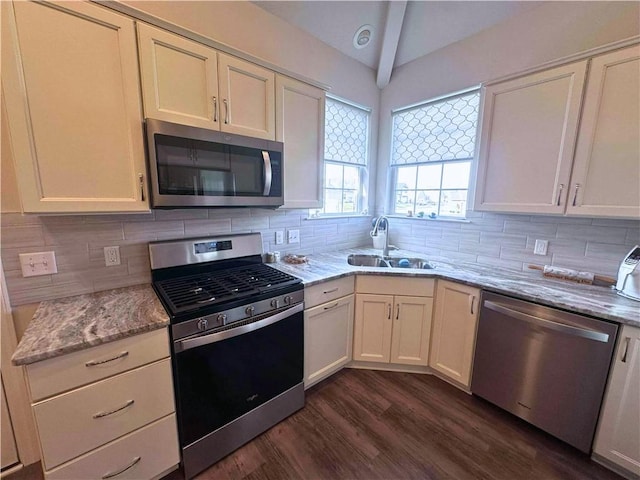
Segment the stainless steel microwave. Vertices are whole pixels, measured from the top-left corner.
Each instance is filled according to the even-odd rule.
[[[154,119],[146,119],[146,127],[151,185],[151,203],[153,208],[224,207],[261,207],[274,208],[283,205],[283,143],[171,123]]]

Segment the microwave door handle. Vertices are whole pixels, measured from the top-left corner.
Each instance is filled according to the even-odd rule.
[[[270,157],[268,151],[262,151],[262,153],[264,164],[264,185],[263,196],[269,196],[272,184],[272,169]]]

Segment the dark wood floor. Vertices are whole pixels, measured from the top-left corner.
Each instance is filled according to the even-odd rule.
[[[305,408],[285,420],[196,477],[200,480],[262,480],[303,479],[307,480],[380,479],[422,479],[587,480],[621,480],[619,476],[591,461],[588,456],[482,400],[464,393],[433,376],[388,372],[346,369],[308,391]],[[41,473],[24,471],[20,474],[9,476],[8,480],[41,479]],[[163,480],[182,480],[182,474],[178,470]]]

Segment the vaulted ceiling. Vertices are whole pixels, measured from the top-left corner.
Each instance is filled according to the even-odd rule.
[[[456,42],[538,6],[543,2],[533,1],[406,1],[400,0],[382,1],[255,1],[256,5],[307,32],[358,61],[378,71],[378,85],[381,89],[388,83],[392,69]],[[358,50],[354,45],[354,34],[362,25],[371,25],[373,33],[370,44]]]

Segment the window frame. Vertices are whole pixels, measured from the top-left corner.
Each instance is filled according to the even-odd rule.
[[[359,110],[366,114],[366,129],[365,152],[364,164],[355,163],[326,158],[326,152],[323,152],[323,166],[322,191],[323,205],[321,208],[311,209],[312,216],[321,217],[328,217],[359,216],[365,214],[368,209],[367,183],[369,179],[371,130],[371,113],[372,109],[345,99],[332,95],[326,95],[326,100],[340,103]],[[344,188],[344,167],[351,167],[357,169],[358,177],[358,187],[356,190],[356,203],[354,212],[344,212],[344,192],[342,196],[340,212],[326,212],[327,191],[353,191],[354,189],[348,188]],[[326,170],[328,165],[335,165],[343,167],[343,175],[342,188],[328,187]],[[326,141],[326,127],[325,129],[325,143]]]
[[[408,216],[406,212],[396,212],[396,205],[397,193],[402,191],[413,192],[412,217],[418,217],[417,192],[428,191],[438,192],[438,204],[436,218],[448,220],[465,220],[470,204],[470,196],[473,192],[472,179],[476,164],[480,126],[481,92],[480,86],[471,88],[445,95],[397,109],[391,111],[390,153],[388,169],[389,193],[387,200],[387,207],[391,215]],[[471,156],[451,159],[427,160],[416,162],[393,164],[394,140],[394,116],[409,111],[418,109],[470,95],[474,93],[478,95],[478,109],[475,129],[474,150]],[[465,188],[442,188],[445,165],[456,163],[469,163],[469,178]],[[442,192],[466,190],[465,210],[461,216],[441,214],[442,202]],[[418,177],[419,167],[428,165],[441,165],[439,187],[435,189],[424,189],[418,188]],[[397,189],[398,173],[400,168],[411,167],[416,168],[415,181],[412,188],[402,189]],[[426,218],[431,212],[425,212]]]

